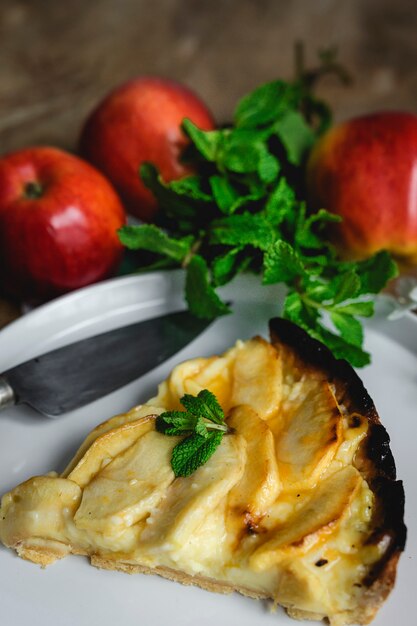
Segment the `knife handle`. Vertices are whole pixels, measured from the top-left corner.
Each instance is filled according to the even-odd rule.
[[[0,376],[0,410],[7,407],[16,404],[16,398],[14,392],[12,388],[4,377]]]

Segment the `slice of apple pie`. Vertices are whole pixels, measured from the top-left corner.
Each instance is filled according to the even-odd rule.
[[[370,621],[394,584],[397,561],[404,546],[406,530],[403,521],[404,494],[401,482],[395,481],[395,468],[386,432],[360,379],[345,361],[336,361],[326,348],[289,322],[276,318],[270,322],[271,344],[259,337],[235,345],[222,356],[194,359],[178,365],[149,402],[103,423],[90,433],[64,473],[35,477],[16,487],[2,498],[0,517],[0,538],[5,545],[14,548],[21,557],[46,566],[70,553],[88,555],[95,566],[129,572],[155,573],[174,580],[221,592],[237,591],[258,598],[269,598],[284,606],[291,617],[317,620],[327,617],[333,626]],[[166,411],[181,410],[180,400],[184,394],[196,395],[205,388],[215,394],[226,416],[228,432],[208,461],[186,477],[176,477],[170,460],[180,437],[164,435],[155,428],[157,416]]]

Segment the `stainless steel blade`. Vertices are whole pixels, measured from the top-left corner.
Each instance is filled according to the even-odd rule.
[[[1,377],[13,390],[16,402],[29,404],[38,411],[49,416],[57,416],[89,403],[125,385],[146,373],[166,360],[188,344],[209,325],[210,321],[197,319],[186,311],[180,311],[120,328],[76,342],[42,355],[5,372]]]

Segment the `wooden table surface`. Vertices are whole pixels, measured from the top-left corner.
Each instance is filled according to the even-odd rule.
[[[174,78],[191,86],[209,105],[218,121],[228,120],[239,97],[262,82],[281,76],[290,77],[293,71],[293,49],[296,39],[304,42],[308,60],[314,62],[317,50],[337,45],[340,59],[349,69],[355,80],[349,88],[342,87],[334,78],[324,79],[320,93],[329,100],[338,119],[373,110],[394,108],[417,111],[417,4],[415,0],[219,0],[73,0],[65,3],[54,0],[0,0],[0,152],[4,153],[30,145],[51,144],[75,151],[81,126],[87,114],[102,96],[119,83],[138,74],[157,74]]]
[[[413,0],[266,0],[98,0],[59,2],[55,0],[0,0],[0,151],[4,152],[35,143],[48,143],[71,149],[76,146],[80,126],[93,105],[112,87],[133,76],[144,73],[159,74],[183,81],[196,90],[211,107],[219,121],[228,119],[238,98],[256,85],[279,76],[290,77],[293,67],[293,46],[296,39],[304,41],[309,59],[313,62],[317,49],[338,45],[340,58],[349,68],[356,80],[351,88],[343,89],[334,78],[326,80],[322,88],[340,118],[370,110],[390,108],[417,110],[417,3]]]

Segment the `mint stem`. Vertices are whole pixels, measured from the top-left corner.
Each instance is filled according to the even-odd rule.
[[[202,244],[202,240],[198,238],[195,242],[188,253],[184,258],[180,266],[184,269],[188,266],[190,262],[193,257],[199,250]]]
[[[204,420],[204,422],[208,430],[216,430],[226,432],[229,430],[227,425],[225,424],[223,425],[219,424],[215,424],[206,420]]]

